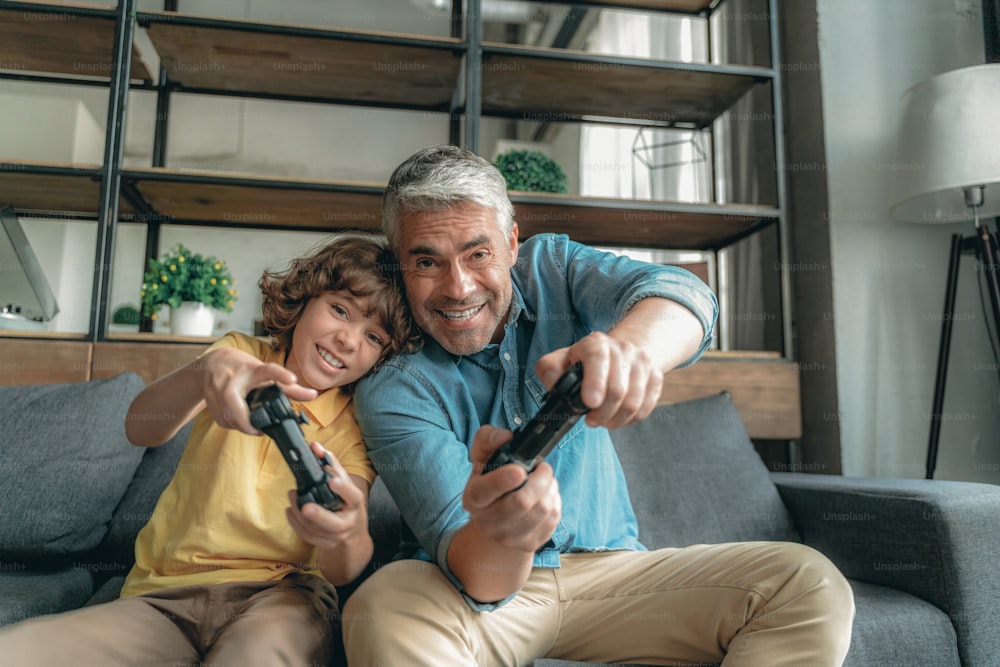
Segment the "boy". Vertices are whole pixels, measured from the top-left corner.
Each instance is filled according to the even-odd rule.
[[[0,632],[0,653],[12,664],[78,665],[145,664],[286,665],[325,664],[333,651],[338,615],[335,586],[354,581],[371,558],[373,545],[367,530],[367,493],[375,476],[354,417],[350,393],[355,382],[393,354],[411,350],[416,343],[389,250],[381,238],[365,235],[341,236],[308,257],[296,259],[284,273],[265,272],[259,283],[263,294],[263,322],[274,341],[272,347],[239,333],[228,333],[195,360],[149,385],[131,403],[125,429],[131,443],[155,447],[171,439],[191,418],[195,421],[178,469],[136,541],[136,561],[116,602],[27,621]],[[309,420],[302,430],[317,455],[329,448],[333,456],[331,489],[343,499],[345,507],[334,513],[313,503],[297,508],[294,478],[275,443],[252,427],[245,398],[252,388],[277,383]]]

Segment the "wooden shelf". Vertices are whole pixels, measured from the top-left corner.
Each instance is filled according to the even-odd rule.
[[[122,171],[123,191],[142,201],[120,201],[120,219],[183,224],[205,224],[269,229],[282,228],[323,230],[380,228],[383,184],[341,181],[303,180],[246,174],[152,168],[134,168]],[[749,204],[739,205],[692,204],[511,192],[522,239],[543,232],[567,233],[575,240],[588,244],[704,250],[721,248],[776,221],[776,208]],[[0,205],[11,205],[20,213],[97,216],[101,171],[95,166],[14,162],[0,162]]]
[[[584,0],[549,0],[562,4],[573,4],[588,6],[643,10],[647,11],[668,12],[696,15],[708,14],[713,6],[718,4],[717,0]]]
[[[120,201],[119,219],[181,224],[202,224],[270,229],[299,229],[331,231],[341,229],[378,230],[381,225],[381,200],[384,184],[345,181],[303,180],[246,174],[152,168],[133,168],[122,171],[123,191],[140,201]],[[544,232],[568,233],[574,240],[589,244],[700,250],[719,249],[778,220],[776,208],[749,204],[693,204],[512,192],[521,238]],[[96,166],[15,162],[0,162],[0,206],[11,205],[19,212],[65,217],[69,214],[97,217],[101,172]]]
[[[706,250],[722,248],[777,221],[778,210],[772,207],[748,204],[688,204],[658,201],[613,199],[534,193],[511,192],[511,199],[515,206],[515,217],[523,237],[544,232],[568,233],[574,240],[587,244],[650,247],[684,250]]]
[[[730,393],[734,404],[740,412],[750,436],[757,439],[800,439],[802,435],[800,388],[800,369],[798,363],[760,353],[722,352],[709,351],[696,363],[688,367],[672,371],[664,385],[660,403],[672,403],[717,394],[723,391]]]
[[[152,168],[123,170],[122,177],[148,204],[162,222],[218,224],[252,228],[355,229],[379,228],[381,224],[381,197],[383,185],[359,182],[304,180],[218,172]]]
[[[482,70],[483,88],[482,110],[484,114],[512,117],[528,121],[571,122],[590,117],[601,117],[705,128],[757,83],[773,78],[771,70],[758,67],[671,63],[644,59],[594,55],[588,52],[484,42]]]
[[[3,2],[0,6],[0,44],[3,48],[0,63],[3,69],[23,74],[33,72],[110,80],[114,67],[112,46],[115,41],[116,11],[105,6],[74,3],[57,3]],[[133,48],[131,78],[145,81],[152,78]]]
[[[367,31],[348,31],[240,20],[209,19],[173,13],[142,12],[136,15],[161,57],[169,81],[183,90],[342,103],[366,104],[449,112],[458,84],[463,42],[453,38],[425,38]]]
[[[602,4],[627,8],[646,9],[656,11],[671,11],[683,13],[697,14],[708,11],[716,0],[603,0]]]
[[[57,218],[78,217],[96,218],[99,212],[100,190],[102,171],[97,165],[83,165],[79,164],[0,161],[0,206],[11,205],[18,213],[49,214]],[[128,202],[120,201],[119,210],[121,216],[135,213]]]
[[[19,385],[62,382],[79,382],[110,377],[126,371],[137,372],[148,384],[192,360],[215,339],[184,339],[152,334],[139,334],[126,339],[97,342],[50,339],[36,334],[29,339],[4,331],[0,335],[3,341],[0,345],[0,385]],[[702,397],[728,390],[741,414],[751,437],[762,439],[797,439],[801,437],[798,365],[777,356],[751,352],[709,353],[691,367],[672,372],[661,397],[661,404]]]

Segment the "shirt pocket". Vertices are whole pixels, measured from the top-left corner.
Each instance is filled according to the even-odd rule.
[[[260,477],[269,479],[287,474],[291,475],[291,471],[282,454],[277,444],[269,436],[265,436],[261,439],[259,457],[259,469],[258,473]]]

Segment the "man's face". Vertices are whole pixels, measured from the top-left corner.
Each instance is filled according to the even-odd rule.
[[[407,296],[415,322],[452,354],[466,355],[481,351],[489,342],[498,342],[502,337],[512,297],[510,270],[517,258],[517,226],[509,239],[504,237],[491,210],[473,203],[467,202],[445,210],[404,214],[401,220],[399,254]]]

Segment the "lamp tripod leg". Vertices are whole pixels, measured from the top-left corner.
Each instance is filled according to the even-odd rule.
[[[976,252],[982,264],[982,268],[987,284],[993,315],[994,330],[1000,337],[1000,281],[998,277],[1000,273],[1000,256],[998,258],[997,239],[985,224],[977,228],[976,243]]]
[[[963,248],[963,237],[956,233],[952,238],[950,253],[940,341],[930,427],[930,433],[926,465],[926,479],[932,479],[936,465],[938,450],[945,388],[956,295],[959,264]]]

